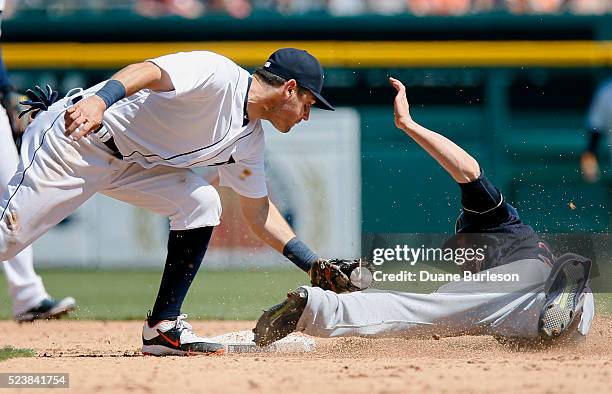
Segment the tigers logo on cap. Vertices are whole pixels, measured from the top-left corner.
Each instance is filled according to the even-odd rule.
[[[294,48],[283,48],[274,52],[265,63],[263,67],[270,72],[288,80],[295,79],[298,85],[310,91],[315,97],[317,101],[313,106],[327,110],[334,110],[334,107],[321,95],[324,79],[323,70],[318,60],[306,51]]]

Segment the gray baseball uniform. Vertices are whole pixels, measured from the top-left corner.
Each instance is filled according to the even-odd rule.
[[[344,294],[339,294],[307,286],[308,298],[306,307],[297,325],[297,330],[314,336],[327,337],[341,336],[414,337],[429,335],[453,336],[464,334],[486,334],[511,338],[538,339],[541,314],[547,301],[546,285],[555,261],[548,247],[537,235],[531,227],[523,223],[515,209],[505,201],[501,193],[482,175],[476,181],[460,185],[462,190],[462,211],[457,221],[456,235],[444,245],[459,244],[463,241],[476,239],[489,240],[483,260],[469,268],[475,272],[483,272],[488,275],[478,281],[464,279],[441,286],[436,292],[429,294],[417,294],[402,292],[368,291]],[[594,302],[592,294],[588,288],[580,294],[576,309],[582,315],[578,330],[583,336],[588,333],[594,313]],[[517,276],[518,280],[497,280],[505,274]]]

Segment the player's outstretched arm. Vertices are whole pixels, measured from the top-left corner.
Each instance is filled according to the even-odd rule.
[[[66,110],[64,118],[65,122],[65,134],[75,140],[77,140],[100,128],[104,111],[111,105],[124,97],[129,96],[143,89],[150,89],[156,91],[173,91],[174,87],[168,74],[152,62],[143,62],[130,65],[117,72],[96,94],[82,100]]]
[[[313,265],[319,258],[307,245],[297,238],[290,226],[274,204],[270,201],[268,197],[256,198],[251,198],[240,196],[240,202],[243,214],[252,231],[263,241],[278,252],[282,254],[298,267],[308,273]]]
[[[480,174],[480,168],[478,163],[474,158],[453,142],[447,138],[420,125],[412,119],[409,109],[409,104],[407,99],[405,86],[398,80],[394,78],[389,78],[390,84],[395,88],[397,92],[394,103],[394,113],[396,126],[407,134],[434,158],[453,178],[457,183],[468,183],[478,178]]]
[[[250,198],[241,196],[240,201],[243,214],[252,231],[263,241],[281,254],[285,246],[290,240],[296,237],[294,232],[274,204],[270,201],[268,197],[256,198]]]
[[[297,238],[290,226],[273,203],[267,197],[259,198],[249,198],[241,196],[240,202],[244,216],[250,227],[257,236],[309,275],[312,286],[320,287],[325,290],[330,290],[338,293],[350,291],[362,290],[368,287],[370,283],[353,283],[350,278],[351,272],[355,269],[364,265],[361,259],[356,260],[326,259],[321,258],[303,242]]]

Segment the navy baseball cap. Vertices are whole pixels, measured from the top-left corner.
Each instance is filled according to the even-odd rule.
[[[298,85],[310,91],[315,97],[317,101],[313,106],[327,110],[334,110],[334,108],[321,94],[323,86],[324,76],[323,70],[318,60],[306,51],[294,48],[283,48],[274,52],[264,64],[263,69],[288,80],[295,79]]]

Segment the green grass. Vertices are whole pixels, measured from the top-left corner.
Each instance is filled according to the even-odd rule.
[[[37,353],[31,349],[22,349],[14,348],[10,346],[6,347],[0,348],[0,361],[4,361],[12,358],[25,357],[34,357]]]
[[[75,319],[102,320],[144,319],[148,309],[152,308],[161,277],[161,271],[151,270],[140,270],[136,271],[122,270],[108,271],[77,269],[57,269],[53,270],[39,270],[49,293],[57,298],[70,295],[76,297],[80,309],[70,316]],[[193,284],[183,307],[183,312],[188,314],[193,319],[249,320],[258,318],[262,310],[283,300],[287,291],[308,282],[308,278],[303,272],[296,270],[212,270],[202,269]],[[11,319],[11,310],[4,280],[0,278],[0,319]],[[612,313],[612,293],[596,294],[597,310],[608,314]],[[430,292],[426,286],[409,290],[421,293]],[[393,290],[407,291],[407,288],[398,288]]]
[[[75,296],[80,308],[70,316],[77,319],[102,319],[111,320],[134,319],[145,319],[148,309],[152,309],[161,278],[161,271],[153,270],[140,270],[136,271],[120,270],[111,271],[76,269],[57,269],[53,270],[38,270],[48,291],[53,297]],[[287,291],[308,282],[308,277],[300,270],[277,270],[271,271],[263,269],[252,270],[210,270],[202,269],[193,283],[182,310],[193,319],[218,319],[229,320],[258,318],[262,309],[281,302],[285,297]],[[4,280],[0,280],[0,319],[11,319],[11,310]]]

